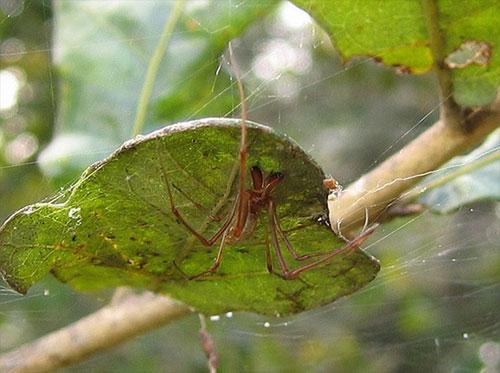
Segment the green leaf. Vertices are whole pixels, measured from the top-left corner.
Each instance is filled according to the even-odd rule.
[[[203,313],[218,313],[228,311],[250,311],[266,314],[290,314],[317,307],[353,292],[372,280],[379,269],[378,261],[359,250],[350,255],[337,255],[326,265],[302,274],[299,279],[285,280],[267,271],[265,252],[269,234],[266,211],[261,212],[254,233],[243,240],[228,244],[220,267],[216,273],[194,280],[188,280],[182,272],[193,275],[205,270],[213,263],[219,244],[206,248],[171,213],[164,172],[172,188],[175,204],[191,225],[208,237],[220,227],[231,208],[236,195],[240,131],[239,120],[223,119],[207,119],[170,126],[126,143],[106,159],[91,166],[73,187],[50,201],[29,206],[14,214],[0,229],[0,271],[11,286],[22,293],[49,272],[81,291],[124,285],[144,288],[168,294],[193,306]],[[286,176],[273,195],[282,227],[288,231],[291,242],[300,253],[328,251],[345,244],[319,218],[326,213],[326,193],[322,184],[325,175],[303,150],[288,138],[276,135],[269,127],[249,123],[249,167],[257,165],[266,172],[279,171]],[[292,269],[302,265],[286,254],[286,258]],[[274,269],[279,269],[274,251]]]
[[[325,29],[330,35],[341,55],[347,60],[357,56],[372,56],[386,65],[395,66],[399,72],[425,73],[431,69],[433,62],[427,25],[427,19],[420,0],[390,0],[386,1],[368,0],[363,1],[349,0],[340,0],[333,2],[318,0],[294,0],[293,2],[311,14]],[[491,0],[479,0],[463,2],[458,6],[456,1],[448,0],[437,0],[437,8],[439,28],[443,41],[443,55],[448,57],[445,61],[453,60],[457,53],[475,44],[486,48],[472,48],[481,51],[483,58],[471,57],[468,63],[456,65],[448,63],[452,77],[454,98],[460,104],[466,106],[486,105],[494,100],[500,81],[500,53],[496,53],[500,47],[500,33],[498,33],[498,14],[500,14],[500,2]]]
[[[444,166],[441,171],[425,180],[418,188],[427,188],[435,183],[439,183],[452,179],[439,188],[432,189],[421,197],[419,201],[427,206],[436,212],[443,213],[449,213],[465,205],[482,200],[500,200],[500,130],[497,130],[489,136],[487,140],[479,147],[465,156],[456,157]]]
[[[131,136],[138,99],[144,80],[150,58],[157,44],[164,25],[172,10],[174,1],[128,1],[110,4],[100,2],[65,1],[55,3],[54,61],[60,72],[61,84],[56,131],[53,141],[41,154],[40,163],[42,170],[48,175],[62,177],[61,182],[72,180],[82,171],[79,153],[83,152],[92,157],[92,163],[102,158],[102,149],[109,151]],[[221,0],[214,2],[187,2],[182,16],[175,29],[157,75],[151,106],[145,127],[149,131],[169,121],[188,118],[192,116],[224,116],[234,104],[230,90],[220,94],[229,84],[229,79],[224,73],[216,74],[221,56],[229,41],[236,37],[257,19],[264,16],[273,8],[277,1],[248,1],[236,4],[230,0]],[[69,151],[61,151],[60,146],[65,140],[76,137],[99,139],[100,146],[94,146],[89,150],[85,141],[63,145]]]

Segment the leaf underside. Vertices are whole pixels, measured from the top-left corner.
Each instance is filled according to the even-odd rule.
[[[170,295],[196,308],[201,312],[211,314],[229,311],[250,311],[271,315],[292,314],[329,303],[362,287],[374,278],[379,269],[378,261],[359,250],[350,255],[338,255],[325,265],[302,274],[299,279],[285,280],[266,270],[265,248],[270,236],[266,212],[261,213],[254,234],[243,240],[228,244],[220,267],[217,272],[195,280],[187,280],[185,274],[198,274],[210,266],[218,250],[218,243],[211,247],[205,247],[175,219],[170,210],[164,173],[172,186],[174,202],[185,219],[207,237],[222,225],[235,199],[238,179],[239,120],[223,119],[206,119],[165,127],[144,137],[139,137],[128,142],[106,159],[91,166],[72,187],[49,201],[28,206],[14,214],[0,229],[0,272],[14,289],[23,292],[50,272],[78,290],[92,290],[123,285],[143,288]],[[273,193],[282,227],[289,232],[289,239],[300,253],[332,250],[345,244],[326,225],[318,223],[318,216],[326,210],[326,193],[322,186],[323,172],[304,151],[288,138],[276,135],[269,127],[249,123],[249,166],[258,165],[266,172],[282,171],[286,178]],[[305,263],[295,261],[285,252],[286,259],[293,269]],[[278,270],[279,266],[273,249],[274,268]]]
[[[394,66],[397,71],[407,73],[425,73],[433,67],[433,59],[427,27],[427,15],[422,6],[422,0],[388,0],[384,1],[372,0],[359,1],[353,0],[340,0],[333,2],[318,0],[293,0],[293,2],[312,15],[325,29],[331,37],[337,49],[346,60],[360,56],[369,56],[389,66]],[[500,53],[497,52],[500,47],[500,34],[498,30],[498,15],[500,11],[500,2],[490,0],[479,0],[463,2],[458,6],[455,0],[437,0],[436,4],[438,25],[443,45],[443,54],[451,58],[469,45],[483,46],[481,55],[469,57],[469,62],[461,65],[448,65],[453,83],[453,94],[456,101],[463,106],[478,106],[490,104],[495,98],[500,81]]]
[[[445,214],[458,210],[462,206],[483,200],[500,200],[500,161],[497,160],[484,166],[466,173],[440,187],[430,191],[422,196],[418,201],[429,207],[432,211]],[[433,180],[445,177],[450,173],[481,159],[490,154],[499,154],[500,150],[500,130],[495,130],[482,145],[467,155],[456,157],[442,167],[442,171],[436,173],[422,182],[422,186]]]

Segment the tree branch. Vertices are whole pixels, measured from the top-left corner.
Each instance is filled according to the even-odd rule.
[[[129,294],[117,302],[113,302],[109,305],[90,315],[70,325],[22,346],[11,352],[0,356],[0,371],[12,373],[47,372],[81,361],[95,353],[116,345],[133,337],[154,329],[192,312],[190,308],[183,304],[169,298],[146,292],[142,294]]]
[[[491,109],[485,109],[473,113],[465,121],[466,131],[455,126],[449,126],[444,118],[439,121],[397,153],[390,157],[379,166],[347,187],[339,197],[331,195],[328,202],[329,216],[334,231],[350,236],[363,225],[367,214],[370,221],[374,221],[380,217],[381,213],[403,193],[412,187],[430,172],[435,170],[455,156],[460,154],[483,140],[500,125],[500,100],[497,99]]]

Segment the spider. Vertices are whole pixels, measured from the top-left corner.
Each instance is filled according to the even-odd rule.
[[[191,280],[216,272],[222,261],[225,245],[242,239],[251,235],[256,227],[257,219],[262,210],[267,210],[271,239],[281,272],[274,271],[271,251],[268,244],[266,248],[266,261],[268,272],[276,274],[287,280],[295,279],[302,273],[317,267],[327,262],[335,256],[344,253],[349,254],[362,244],[375,229],[377,225],[372,225],[342,247],[331,251],[300,255],[290,241],[286,233],[281,227],[272,193],[286,176],[280,172],[270,172],[266,176],[260,167],[254,165],[250,169],[252,188],[245,187],[248,154],[247,143],[247,129],[246,125],[247,115],[246,101],[238,67],[234,59],[231,45],[229,45],[230,62],[234,71],[241,101],[241,133],[240,140],[238,193],[229,213],[220,227],[211,237],[207,238],[197,231],[183,216],[175,204],[171,184],[168,179],[167,172],[162,167],[162,172],[166,187],[171,211],[180,223],[204,245],[210,247],[219,242],[218,252],[211,266],[203,272],[187,277]],[[317,258],[313,261],[293,269],[290,268],[284,257],[280,244],[280,239],[295,260],[300,261]]]

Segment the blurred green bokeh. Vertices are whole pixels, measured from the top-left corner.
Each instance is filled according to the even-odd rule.
[[[221,371],[271,372],[276,371],[356,371],[379,372],[416,371],[496,371],[500,360],[500,237],[498,224],[499,204],[485,202],[460,208],[455,214],[440,216],[426,212],[421,216],[384,225],[368,246],[368,252],[381,259],[382,272],[371,285],[350,297],[323,308],[285,319],[266,318],[251,314],[222,315],[208,324],[220,354]],[[343,67],[326,36],[301,13],[288,4],[281,4],[274,12],[266,11],[256,18],[234,45],[248,94],[250,119],[269,125],[297,140],[324,168],[345,185],[354,180],[419,134],[437,118],[437,88],[432,76],[395,75],[390,69],[375,65],[368,59],[358,59]],[[53,8],[48,1],[10,1],[0,2],[0,72],[7,71],[21,83],[15,105],[0,112],[0,216],[2,220],[18,208],[54,193],[85,166],[85,161],[64,169],[68,174],[58,179],[40,172],[37,160],[40,153],[53,138],[63,133],[60,121],[56,129],[54,118],[65,94],[58,76],[66,73],[51,64],[51,54],[59,52],[53,44]],[[49,277],[22,297],[0,286],[0,351],[6,351],[66,325],[106,304],[113,292],[92,295],[78,294]],[[66,371],[147,372],[183,372],[206,371],[206,362],[198,339],[199,319],[193,315],[92,358]],[[136,19],[147,15],[121,11],[107,23],[93,25],[92,35],[108,35],[126,26],[135,26],[140,32],[127,37],[117,33],[104,43],[87,43],[81,40],[82,33],[68,19],[66,39],[74,42],[70,52],[83,56],[104,56],[99,62],[105,64],[108,51],[133,49],[144,58],[139,78],[145,73],[148,57],[159,37],[166,12],[146,28]],[[195,91],[197,82],[205,88],[208,81],[216,88],[206,96],[194,95],[198,103],[190,109],[177,108],[185,117],[212,116],[228,113],[239,104],[238,92],[230,91],[212,108],[210,98],[224,91],[229,81],[221,57],[224,47],[218,44],[220,51],[207,57],[206,63],[213,68],[188,79],[188,88]],[[77,160],[104,157],[125,138],[132,124],[135,107],[132,99],[126,123],[114,122],[115,132],[105,128],[106,123],[90,123],[86,134],[103,142],[77,148]],[[151,129],[178,119],[178,113],[169,115],[169,89],[158,84],[148,125]],[[192,17],[186,17],[181,27],[196,26],[216,32],[208,26],[212,18],[194,16],[203,10],[204,2],[189,1]],[[139,93],[114,89],[115,102],[138,97]],[[117,11],[112,3],[100,11],[98,2],[85,2],[100,13]],[[63,1],[57,6],[73,6],[79,2]],[[105,82],[92,80],[91,84],[101,88]],[[101,125],[104,132],[95,132]]]

